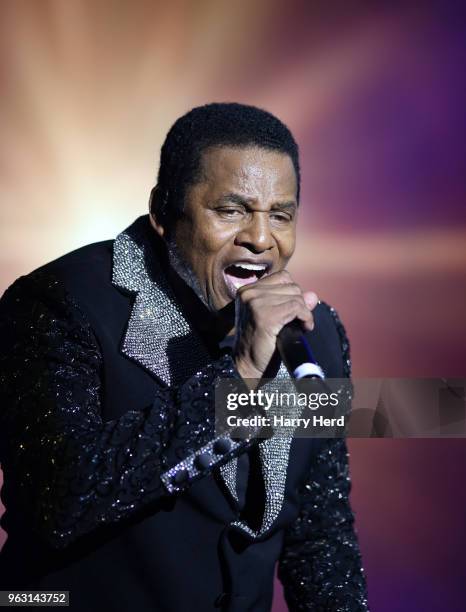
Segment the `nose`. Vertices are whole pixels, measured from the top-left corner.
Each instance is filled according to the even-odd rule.
[[[235,245],[243,246],[255,253],[260,253],[271,249],[274,245],[274,241],[270,226],[268,212],[253,211],[247,224],[241,227],[236,236],[235,241]]]

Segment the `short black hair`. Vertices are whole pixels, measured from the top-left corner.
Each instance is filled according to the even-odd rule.
[[[282,152],[290,156],[295,170],[297,182],[297,199],[299,203],[300,183],[299,152],[297,143],[286,125],[272,114],[258,107],[236,103],[213,103],[194,108],[177,120],[170,129],[162,146],[157,183],[151,198],[151,212],[155,213],[158,220],[169,225],[179,217],[183,209],[185,194],[188,187],[200,180],[201,158],[204,151],[211,147],[220,146],[231,146],[235,147],[256,146],[271,150]]]

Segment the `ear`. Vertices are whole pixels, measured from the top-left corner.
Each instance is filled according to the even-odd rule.
[[[166,232],[165,224],[163,224],[159,218],[160,204],[160,191],[157,184],[151,191],[149,202],[149,216],[151,225],[160,237],[163,238]]]

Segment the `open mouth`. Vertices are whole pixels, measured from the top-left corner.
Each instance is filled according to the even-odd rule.
[[[226,267],[223,272],[226,284],[229,290],[231,297],[234,298],[238,289],[245,285],[254,283],[266,274],[270,268],[270,264],[264,263],[254,263],[238,261]]]

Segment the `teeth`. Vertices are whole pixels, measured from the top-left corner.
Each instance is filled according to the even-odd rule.
[[[238,261],[227,266],[224,271],[224,278],[231,298],[234,299],[238,289],[246,285],[254,283],[265,274],[268,265],[264,263],[257,264],[243,261]],[[246,271],[241,275],[239,272],[240,269]],[[231,268],[237,268],[236,272]]]
[[[234,266],[249,270],[257,270],[255,271],[263,270],[266,268],[266,264],[254,264],[242,262],[241,263],[237,263],[233,264]]]

